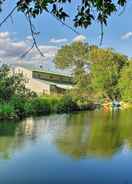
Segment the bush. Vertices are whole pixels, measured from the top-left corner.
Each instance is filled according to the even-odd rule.
[[[5,103],[1,105],[0,106],[0,119],[12,119],[17,117],[22,118],[26,116],[33,115],[46,115],[52,112],[57,113],[68,113],[74,111],[79,110],[79,108],[76,102],[74,102],[71,96],[57,97],[47,97],[49,96],[43,97],[35,97],[29,100],[30,99],[23,98],[19,96],[13,96],[9,104]]]
[[[15,111],[12,105],[11,104],[3,103],[5,104],[0,104],[0,119],[4,119],[2,120],[7,119],[14,119],[18,118],[16,114],[15,115]]]
[[[54,107],[54,111],[58,113],[66,113],[79,110],[79,108],[76,102],[74,102],[71,96],[65,96],[61,98],[62,99],[57,102],[59,103],[56,103]]]
[[[51,107],[49,101],[49,100],[41,98],[34,98],[31,102],[30,106],[29,104],[27,105],[26,106],[27,113],[39,114],[40,116],[41,114],[44,115],[49,114],[51,111]],[[31,110],[28,109],[31,108]]]
[[[25,115],[25,111],[24,107],[26,102],[27,102],[27,99],[23,98],[19,96],[13,96],[10,102],[11,104],[14,108],[15,112],[18,117],[24,117]]]
[[[34,114],[34,109],[32,108],[34,108],[32,104],[32,102],[29,102],[29,101],[25,103],[24,107],[24,111],[26,116]]]
[[[79,108],[77,104],[71,99],[73,98],[69,96],[66,96],[62,97],[40,97],[35,98],[30,102],[25,103],[25,111],[27,115],[37,114],[42,115],[49,114],[50,112],[59,113],[66,113],[74,111],[79,110]]]
[[[51,112],[56,112],[56,106],[59,102],[60,103],[61,98],[60,97],[52,96],[53,97],[49,96],[45,96],[47,97],[42,97],[43,100],[47,101],[50,105]]]

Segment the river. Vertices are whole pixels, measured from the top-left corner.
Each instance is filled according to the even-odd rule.
[[[0,122],[0,184],[75,184],[132,184],[132,110],[125,110],[127,111],[105,112],[100,111],[88,112],[82,112],[71,114],[53,115],[35,118],[31,117],[26,119],[21,122]]]

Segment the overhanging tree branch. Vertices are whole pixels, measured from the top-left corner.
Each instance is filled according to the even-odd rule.
[[[13,14],[17,8],[17,6],[15,6],[9,13],[2,21],[1,23],[0,21],[0,27],[10,18],[11,18]]]
[[[104,7],[105,9],[104,4],[104,0],[102,0],[102,13],[100,21],[101,27],[101,32],[100,45],[101,46],[103,42],[104,32]]]
[[[63,25],[69,29],[73,32],[77,34],[77,35],[81,35],[80,34],[77,30],[76,32],[76,29],[75,29],[69,25],[67,24],[59,18],[49,11],[47,10],[46,12],[50,14],[52,16]]]
[[[31,50],[35,47],[41,56],[44,57],[44,55],[40,49],[39,48],[36,40],[36,36],[40,33],[35,31],[34,32],[34,28],[35,28],[33,24],[32,23],[31,17],[29,12],[27,15],[27,19],[29,24],[31,34],[33,43],[31,47],[32,48],[30,48],[25,52],[27,53],[25,53],[21,56],[22,58],[26,56],[30,51],[31,53]]]

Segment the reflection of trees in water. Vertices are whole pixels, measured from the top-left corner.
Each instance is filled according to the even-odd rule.
[[[37,118],[29,118],[25,120],[20,123],[12,123],[10,122],[0,123],[0,157],[5,158],[3,159],[8,159],[12,156],[15,151],[21,151],[28,142],[32,141],[33,144],[42,137],[46,136],[50,141],[54,143],[61,152],[77,159],[88,156],[106,157],[110,157],[114,154],[120,149],[124,150],[125,153],[128,149],[132,148],[132,128],[131,111],[123,111],[121,112],[114,112],[113,114],[109,113],[97,112],[91,112],[77,113],[69,115],[58,115],[48,116]]]
[[[81,114],[81,113],[75,116],[72,116],[67,120],[68,122],[65,127],[63,131],[63,132],[60,133],[56,139],[56,144],[59,150],[64,153],[69,155],[75,158],[78,158],[88,156],[106,157],[110,157],[114,154],[120,149],[121,149],[125,142],[126,145],[126,140],[129,147],[129,149],[132,145],[132,131],[131,112],[127,112],[123,111],[125,112],[114,112],[114,114],[109,113],[97,112],[89,114],[85,113],[86,114]]]
[[[83,113],[83,114],[78,113],[80,114],[75,114],[68,117],[70,118],[67,118],[67,123],[66,123],[64,128],[63,131],[59,132],[56,138],[56,143],[58,148],[64,153],[75,157],[78,158],[81,156],[85,155],[86,149],[88,143],[87,140],[89,136],[89,130],[90,126],[87,114]]]
[[[25,145],[28,141],[32,141],[34,144],[41,136],[45,136],[51,133],[53,138],[55,133],[56,135],[58,131],[62,129],[63,129],[63,125],[65,120],[65,115],[60,116],[56,115],[53,116],[48,116],[37,118],[28,118],[18,123],[8,122],[4,122],[0,123],[0,157],[2,157],[4,159],[10,159],[10,158],[14,152],[18,150],[21,151]]]
[[[5,122],[1,122],[0,125],[0,157],[5,158],[3,159],[8,159],[10,154],[11,154],[11,152],[10,147],[11,149],[14,145],[15,139],[15,133],[17,125],[16,123],[8,122],[9,123]]]
[[[39,123],[35,122],[36,121],[32,118],[29,118],[19,123],[8,122],[0,123],[0,156],[5,159],[9,159],[12,154],[17,150],[19,149],[19,151],[22,149],[27,142],[28,141],[35,141],[41,130],[45,128],[46,123],[41,123],[43,124],[43,128],[41,127]]]

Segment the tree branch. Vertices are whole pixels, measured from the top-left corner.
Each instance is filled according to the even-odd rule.
[[[101,24],[101,30],[100,41],[99,45],[102,46],[104,35],[104,27],[102,22]]]
[[[31,52],[34,47],[35,47],[41,56],[44,57],[44,56],[40,49],[39,48],[35,37],[40,33],[35,31],[34,32],[35,27],[32,23],[30,14],[28,12],[27,16],[25,15],[27,18],[27,20],[29,24],[31,34],[33,43],[31,47],[20,57],[23,58],[30,52]]]
[[[0,24],[0,27],[11,17],[15,10],[16,10],[17,6],[15,6],[9,13],[3,20]]]
[[[103,42],[104,34],[104,21],[103,23],[104,19],[103,21],[104,13],[104,0],[102,2],[102,16],[100,24],[101,22],[101,31],[100,44],[99,45],[101,46]]]
[[[34,47],[34,42],[31,47],[20,57],[23,58],[27,55],[27,54],[31,52],[31,51]]]
[[[120,17],[125,11],[126,9],[126,4],[125,4],[122,10],[119,14]]]
[[[57,17],[52,13],[47,10],[45,11],[50,14],[52,16],[63,25],[78,35],[79,35],[81,34],[72,27],[67,24]]]

